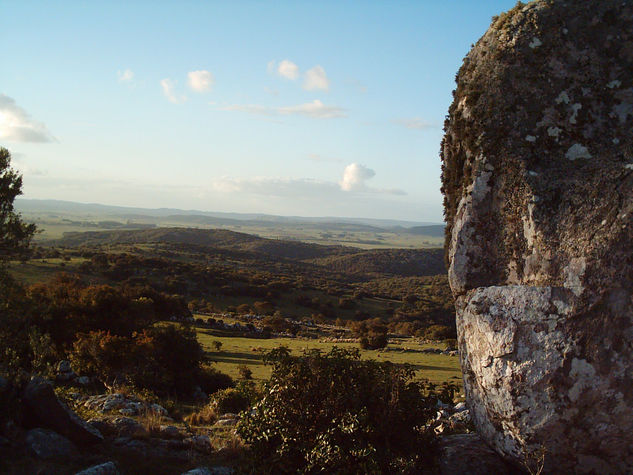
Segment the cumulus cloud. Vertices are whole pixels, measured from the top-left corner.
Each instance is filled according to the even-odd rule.
[[[134,77],[134,73],[130,69],[126,69],[123,71],[119,71],[117,72],[118,80],[119,82],[124,83],[130,83],[133,81]]]
[[[164,94],[169,101],[175,104],[179,104],[184,103],[187,99],[186,95],[179,94],[175,92],[175,87],[177,82],[167,78],[160,81],[161,86]]]
[[[42,143],[56,141],[43,123],[33,120],[26,111],[17,105],[14,99],[4,94],[0,94],[0,138],[12,142],[27,142]]]
[[[311,102],[297,105],[273,108],[254,104],[241,105],[235,104],[221,107],[217,110],[228,111],[237,111],[260,115],[299,115],[319,119],[326,119],[347,117],[345,109],[335,106],[329,106],[324,104],[319,100],[315,100]]]
[[[297,65],[293,62],[286,59],[287,60],[282,60],[279,64],[277,68],[277,72],[280,76],[290,80],[296,80],[299,76],[299,69]]]
[[[367,189],[365,182],[375,176],[375,171],[358,163],[353,163],[345,167],[340,185],[342,190],[347,191],[361,191]]]
[[[395,119],[391,121],[394,123],[403,126],[410,129],[424,130],[432,128],[436,128],[437,126],[421,119],[421,118],[416,117],[414,118],[407,118]]]
[[[188,73],[188,81],[189,87],[193,90],[197,92],[203,92],[210,91],[215,82],[214,76],[211,72],[204,70],[199,70],[197,71],[192,71]]]
[[[328,78],[324,69],[319,65],[318,65],[305,72],[304,76],[303,89],[310,91],[315,90],[319,90],[328,91],[330,82]]]
[[[399,195],[406,195],[405,191],[397,189],[380,189],[367,186],[366,182],[376,175],[375,171],[363,165],[357,163],[353,163],[345,167],[342,179],[339,183],[340,189],[346,192],[357,192],[380,193]]]

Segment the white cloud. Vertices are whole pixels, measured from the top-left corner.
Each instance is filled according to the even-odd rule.
[[[304,78],[303,89],[311,91],[314,90],[321,90],[328,91],[330,82],[328,78],[324,69],[319,65],[318,65],[305,72]]]
[[[203,92],[210,91],[215,82],[214,76],[211,72],[204,70],[199,70],[197,71],[192,71],[188,73],[188,81],[189,87],[193,90],[197,92]]]
[[[164,95],[166,96],[169,101],[175,104],[180,104],[186,101],[187,97],[181,94],[177,94],[174,90],[177,82],[167,78],[160,81],[160,84],[163,90]]]
[[[279,114],[286,115],[294,114],[307,116],[313,118],[325,119],[347,117],[344,109],[336,106],[327,106],[319,100],[313,100],[315,101],[294,106],[282,107],[277,109]]]
[[[0,94],[0,138],[12,142],[31,142],[38,143],[51,142],[56,141],[43,123],[33,120],[26,111],[17,105],[14,99],[4,94]]]
[[[290,106],[273,108],[254,104],[241,105],[237,104],[229,105],[218,108],[218,110],[227,111],[237,111],[260,115],[300,115],[320,119],[342,118],[347,116],[345,109],[335,106],[328,106],[324,104],[319,100],[311,101],[313,102]]]
[[[391,121],[394,123],[403,126],[410,129],[424,130],[434,128],[438,127],[437,126],[422,119],[418,117],[413,118],[407,118],[395,119]]]
[[[296,80],[299,76],[299,68],[295,63],[287,59],[280,62],[277,68],[277,73],[281,76],[287,79],[292,80]]]
[[[357,163],[353,163],[345,167],[340,185],[343,191],[361,191],[366,189],[365,182],[375,176],[375,171]]]
[[[126,69],[123,71],[119,71],[117,72],[118,80],[119,82],[124,83],[129,83],[133,81],[134,77],[134,73],[130,69]]]
[[[376,175],[375,171],[363,165],[357,163],[353,163],[345,167],[342,179],[339,183],[340,189],[346,192],[358,192],[381,193],[397,195],[406,195],[406,192],[398,189],[381,189],[369,187],[365,183]]]

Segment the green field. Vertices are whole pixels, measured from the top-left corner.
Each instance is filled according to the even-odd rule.
[[[286,346],[295,354],[299,354],[306,349],[318,349],[327,351],[334,346],[353,348],[358,348],[358,343],[335,343],[312,339],[290,338],[276,338],[264,339],[222,336],[213,330],[198,328],[198,339],[207,353],[209,359],[220,370],[239,380],[238,366],[247,365],[253,371],[253,379],[260,381],[267,380],[271,373],[271,368],[262,362],[264,353],[280,346]],[[391,339],[387,348],[380,350],[361,350],[361,358],[411,365],[416,369],[416,377],[427,379],[435,383],[452,382],[462,386],[461,372],[458,357],[439,354],[429,354],[420,352],[426,348],[443,348],[444,344],[422,344],[411,338]],[[222,346],[220,351],[214,351],[213,341],[220,341]]]

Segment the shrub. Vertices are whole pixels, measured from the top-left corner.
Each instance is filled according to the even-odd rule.
[[[213,395],[211,405],[217,414],[232,413],[238,413],[249,408],[250,404],[250,399],[247,394],[246,394],[238,388],[228,388],[214,393]]]
[[[212,394],[220,390],[232,387],[234,386],[234,381],[230,376],[208,365],[202,365],[200,373],[197,380],[197,384],[202,390],[204,392],[208,394]]]
[[[138,388],[151,390],[163,395],[172,394],[191,395],[194,387],[205,378],[201,365],[203,351],[192,330],[179,328],[172,325],[148,328],[130,337],[115,335],[102,331],[81,334],[74,344],[70,357],[73,366],[79,373],[96,377],[105,382],[124,381]]]
[[[241,378],[245,380],[249,380],[252,379],[252,371],[248,366],[244,365],[239,365],[238,369],[238,373],[239,373]]]
[[[386,347],[388,343],[387,328],[379,318],[352,323],[352,331],[360,340],[360,345],[362,349],[380,349]]]
[[[435,340],[456,339],[456,329],[443,325],[430,325],[426,330],[424,335],[427,339],[431,340]]]
[[[251,414],[245,414],[237,427],[237,432],[250,446],[259,473],[398,473],[409,472],[418,473],[432,461],[435,440],[432,432],[424,427],[434,414],[438,397],[428,383],[412,381],[414,371],[411,367],[361,360],[359,351],[334,348],[326,355],[317,350],[308,350],[300,357],[292,357],[286,347],[273,350],[265,358],[266,363],[273,365],[272,377],[264,386],[264,396]]]

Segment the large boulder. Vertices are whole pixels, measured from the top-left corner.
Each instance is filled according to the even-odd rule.
[[[457,77],[457,87],[446,123],[442,149],[449,279],[456,300],[458,336],[466,395],[472,419],[482,438],[506,458],[525,464],[545,453],[545,470],[566,473],[633,473],[633,2],[629,0],[603,0],[590,3],[558,0],[537,0],[500,15],[466,57]]]
[[[452,435],[442,438],[439,447],[439,463],[441,475],[455,475],[459,474],[470,475],[512,475],[520,473],[520,468],[509,465],[498,454],[485,444],[476,433]]]
[[[27,415],[39,425],[51,429],[78,444],[83,446],[101,442],[103,438],[99,431],[84,421],[62,403],[58,399],[50,382],[40,377],[33,377],[26,386],[23,393],[23,400],[27,410]]]
[[[63,461],[72,458],[78,454],[77,449],[73,443],[66,438],[50,430],[40,428],[36,428],[26,432],[25,442],[28,452],[40,459],[44,460]]]

